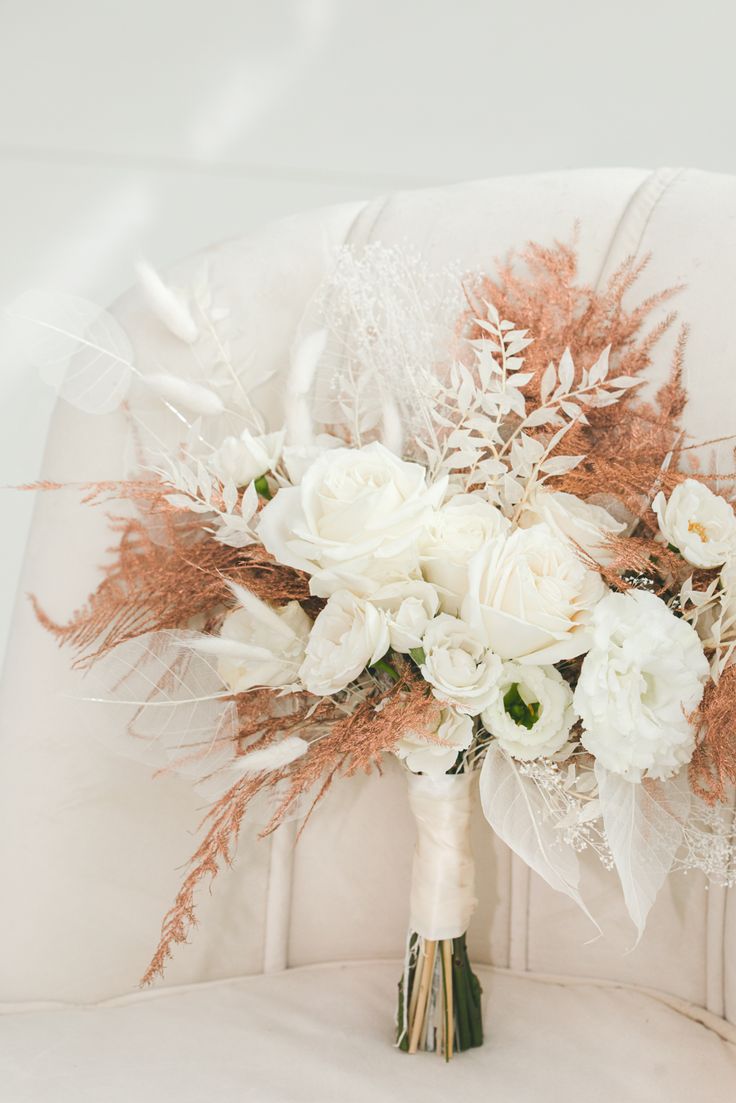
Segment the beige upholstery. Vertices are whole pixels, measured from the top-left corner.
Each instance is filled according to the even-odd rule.
[[[221,1100],[368,1099],[373,1072],[382,1086],[369,1098],[406,1099],[414,1082],[430,1100],[450,1085],[476,1085],[476,1098],[527,1099],[678,1100],[736,1083],[733,1049],[736,1025],[736,907],[733,892],[705,888],[700,876],[674,877],[663,890],[638,948],[612,875],[587,862],[587,898],[605,933],[597,941],[587,920],[509,854],[480,819],[474,828],[480,905],[470,930],[474,960],[513,972],[490,974],[490,1046],[440,1076],[427,1057],[406,1064],[386,1045],[397,966],[306,969],[161,995],[134,996],[116,1010],[28,1012],[33,1001],[91,1004],[132,993],[155,944],[161,917],[172,899],[201,811],[185,780],[151,780],[147,768],[114,752],[109,737],[122,722],[115,709],[79,703],[85,685],[19,599],[1,698],[0,853],[5,903],[0,911],[0,995],[9,1016],[0,1020],[0,1050],[19,1086],[11,1099],[201,1099],[194,1085],[222,1083]],[[234,352],[277,371],[258,397],[276,425],[281,377],[294,331],[337,243],[410,240],[429,260],[485,267],[525,240],[570,240],[577,222],[583,279],[599,283],[630,254],[653,253],[637,294],[685,281],[678,307],[693,328],[687,359],[692,398],[687,417],[693,435],[711,438],[733,430],[735,339],[730,321],[736,274],[736,179],[688,171],[609,170],[483,181],[320,211],[276,224],[250,240],[227,242],[175,267],[169,278],[186,286],[206,262],[219,297],[232,311]],[[165,985],[178,985],[333,961],[401,957],[405,932],[412,833],[401,773],[390,765],[383,778],[357,778],[335,787],[294,850],[292,825],[264,843],[246,829],[236,865],[201,902],[201,928],[170,966]],[[39,500],[21,591],[37,591],[53,614],[66,614],[91,590],[107,539],[101,511],[81,511],[66,492]],[[86,419],[61,404],[48,446],[46,474],[56,479],[95,479],[123,472],[122,418]],[[117,306],[143,366],[175,360],[181,349],[131,293]],[[297,1075],[287,1088],[271,1088],[274,1065],[293,1061],[327,1086],[310,1096]],[[115,1048],[121,1029],[129,1055],[152,1069],[150,1084]],[[85,1093],[52,1094],[53,1075],[83,1084]],[[664,373],[672,347],[668,337],[658,349],[653,379]],[[195,1033],[205,1034],[203,1063],[194,1074]],[[311,1007],[303,986],[313,977],[320,997]],[[690,1017],[693,1007],[705,1008],[704,1025]],[[538,974],[567,978],[563,983],[545,983]],[[687,1069],[707,1069],[707,1084]]]

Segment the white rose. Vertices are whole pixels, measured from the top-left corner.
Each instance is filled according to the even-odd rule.
[[[405,653],[421,646],[422,638],[429,622],[437,613],[439,606],[439,598],[434,587],[422,579],[404,579],[385,584],[370,595],[370,602],[386,614],[391,647],[394,651]]]
[[[539,523],[545,523],[556,535],[577,545],[600,562],[604,564],[612,558],[601,546],[601,542],[605,537],[622,532],[626,527],[625,522],[619,522],[603,507],[582,500],[576,496],[565,492],[537,489],[519,517],[519,527],[526,528]]]
[[[389,633],[386,616],[383,612],[347,591],[337,591],[331,597],[314,622],[306,649],[306,656],[299,672],[300,679],[307,691],[318,696],[327,696],[342,690],[368,666],[378,661],[389,648]]]
[[[457,494],[432,515],[421,547],[421,564],[424,577],[439,589],[442,611],[457,615],[468,588],[468,564],[471,557],[486,543],[502,533],[509,527],[509,522],[500,510],[476,494]]]
[[[430,514],[445,494],[446,479],[428,487],[425,469],[418,464],[405,462],[377,442],[359,449],[339,448],[324,453],[308,467],[299,486],[281,489],[260,513],[259,534],[262,542],[278,561],[311,574],[311,589],[316,596],[328,596],[342,587],[364,595],[391,576],[412,574],[418,567],[418,540]]]
[[[454,764],[460,751],[466,750],[472,741],[474,728],[473,721],[470,717],[450,708],[441,710],[438,726],[431,734],[432,740],[418,733],[409,733],[398,742],[393,751],[401,759],[405,760],[408,768],[413,772],[433,776],[444,775]]]
[[[658,597],[640,590],[624,594],[610,594],[599,603],[593,614],[593,645],[584,660],[574,698],[574,706],[583,723],[582,745],[609,770],[637,782],[644,776],[667,779],[691,758],[694,748],[694,733],[687,716],[698,707],[710,669],[696,632],[688,622],[675,616]]]
[[[233,693],[239,693],[257,687],[283,687],[297,684],[297,671],[304,658],[306,645],[312,626],[312,621],[297,602],[290,602],[282,607],[272,608],[251,594],[242,594],[248,606],[235,609],[227,614],[220,629],[219,640],[209,648],[218,655],[217,669],[220,676]]]
[[[462,620],[447,614],[439,614],[429,625],[423,637],[422,646],[425,658],[421,666],[423,677],[432,686],[436,697],[455,706],[460,711],[475,717],[499,695],[497,683],[501,670],[501,660],[487,648],[482,638],[472,627]]]
[[[226,437],[219,449],[215,452],[211,460],[212,469],[226,482],[232,482],[239,487],[245,486],[266,473],[274,469],[279,460],[283,446],[284,438],[284,431],[255,436],[244,430],[239,437],[232,436]]]
[[[469,590],[463,606],[463,617],[482,634],[487,645],[504,659],[516,659],[524,663],[547,665],[582,654],[588,648],[590,612],[607,589],[599,575],[585,567],[569,544],[556,536],[546,523],[540,523],[528,529],[519,529],[486,545],[474,556],[469,569]]]
[[[504,663],[500,684],[499,697],[481,715],[486,730],[497,738],[503,749],[514,758],[528,760],[555,754],[565,743],[575,719],[572,690],[553,666],[526,666],[513,662]]]
[[[669,544],[677,548],[685,560],[696,567],[711,568],[723,565],[729,557],[736,552],[736,517],[730,504],[723,498],[713,493],[707,486],[693,479],[687,479],[675,488],[667,501],[661,491],[654,499],[652,507],[658,518],[660,531]]]

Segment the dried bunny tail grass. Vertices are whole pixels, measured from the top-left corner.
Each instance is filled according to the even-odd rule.
[[[234,603],[228,580],[239,582],[263,599],[279,605],[291,600],[310,602],[307,577],[278,563],[258,544],[239,549],[220,543],[202,531],[200,521],[167,515],[160,519],[164,528],[155,540],[142,520],[111,517],[112,528],[121,535],[118,544],[109,550],[114,559],[104,567],[105,577],[83,608],[74,613],[67,623],[56,623],[44,611],[35,595],[30,596],[39,621],[63,645],[70,645],[80,652],[75,665],[86,667],[122,643],[152,631],[180,627],[199,615],[210,619],[217,607]]]
[[[690,719],[699,726],[698,744],[689,765],[689,779],[692,790],[710,806],[728,799],[728,787],[736,784],[736,729],[733,722],[736,712],[736,666],[732,665],[725,670],[718,682],[708,682],[700,706]]]
[[[398,666],[399,680],[386,690],[378,690],[347,715],[336,700],[301,697],[295,713],[270,729],[261,721],[262,736],[249,750],[273,740],[278,735],[295,734],[309,724],[310,748],[302,757],[278,770],[242,777],[216,802],[205,818],[206,833],[190,862],[190,868],[172,907],[164,919],[159,943],[141,983],[147,985],[161,974],[176,944],[186,942],[196,922],[195,895],[200,884],[208,877],[211,882],[223,866],[231,864],[242,823],[250,803],[258,793],[286,786],[286,792],[261,835],[269,835],[281,824],[301,797],[321,785],[308,814],[324,796],[336,775],[351,776],[361,770],[379,768],[382,755],[393,748],[407,731],[432,729],[436,724],[441,706],[431,695],[426,684],[407,662]],[[250,734],[258,710],[247,705],[244,710],[248,715],[245,726]]]

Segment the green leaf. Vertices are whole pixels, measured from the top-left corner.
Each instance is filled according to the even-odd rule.
[[[420,666],[426,662],[426,655],[424,650],[421,646],[416,648],[410,649],[409,654],[416,664]]]
[[[262,475],[255,480],[254,483],[256,490],[259,495],[267,500],[271,500],[272,494],[265,475]]]

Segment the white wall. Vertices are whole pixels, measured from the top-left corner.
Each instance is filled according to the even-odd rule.
[[[220,237],[235,235],[296,209],[461,178],[588,166],[678,164],[736,173],[734,50],[736,18],[731,0],[619,0],[605,4],[596,0],[275,0],[0,0],[0,307],[27,286],[51,286],[105,302],[129,284],[132,262],[141,252],[160,265]],[[53,396],[19,366],[0,329],[0,484],[24,482],[36,477]],[[0,658],[23,552],[32,496],[1,491]]]

